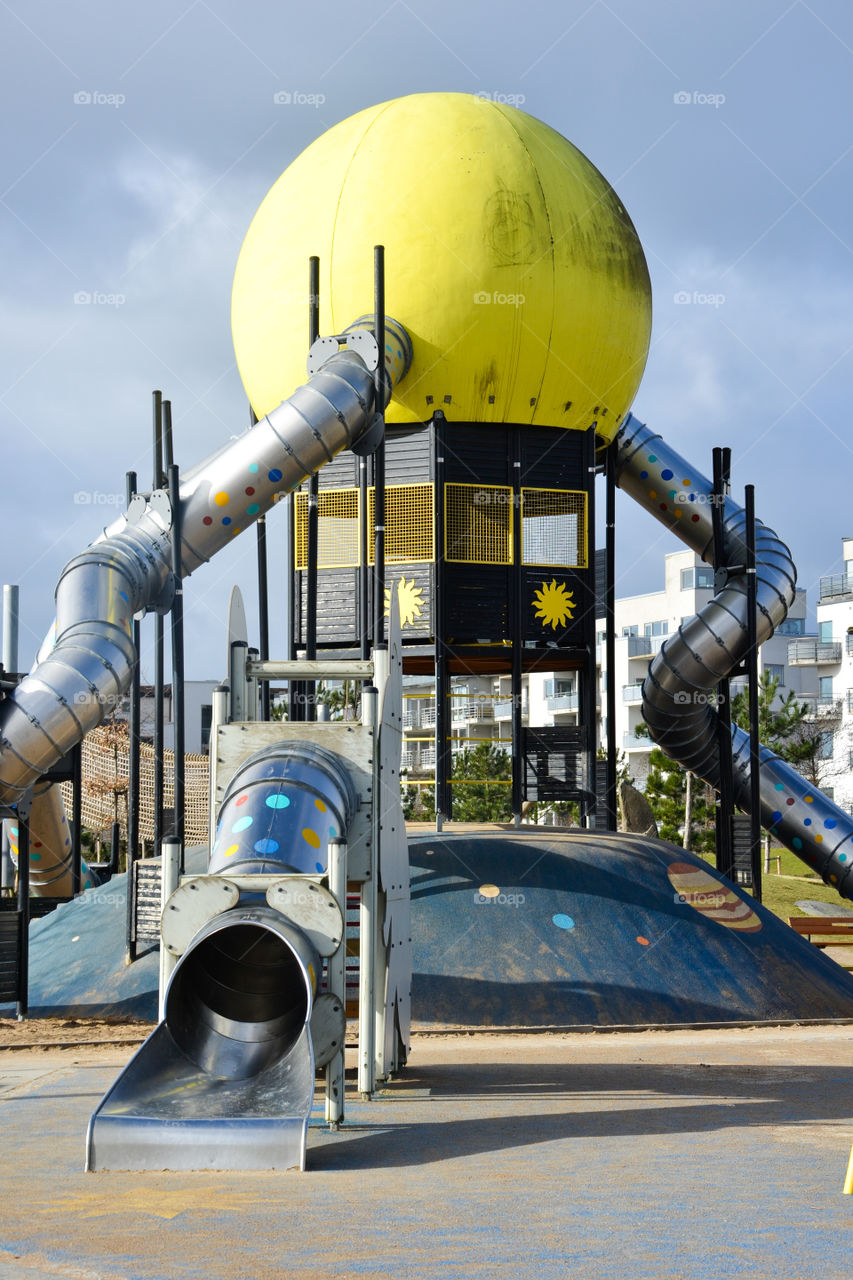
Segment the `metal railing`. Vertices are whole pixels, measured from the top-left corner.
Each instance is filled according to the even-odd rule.
[[[642,700],[642,683],[634,683],[622,686],[622,699],[624,703],[634,703]]]
[[[570,710],[577,711],[579,706],[579,695],[576,691],[571,693],[558,694],[546,698],[546,703],[548,710],[553,712]]]
[[[820,578],[820,600],[831,599],[853,594],[853,577],[848,573],[831,575]]]
[[[830,664],[841,662],[842,648],[841,642],[829,641],[822,641],[815,639],[801,639],[788,642],[787,651],[787,661],[790,666]]]

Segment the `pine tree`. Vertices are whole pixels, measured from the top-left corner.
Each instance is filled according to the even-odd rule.
[[[645,794],[654,812],[661,838],[680,845],[684,839],[686,771],[659,748],[653,748],[649,758],[649,771],[646,783]],[[686,847],[696,852],[709,852],[715,849],[715,807],[712,789],[695,777],[691,827]]]

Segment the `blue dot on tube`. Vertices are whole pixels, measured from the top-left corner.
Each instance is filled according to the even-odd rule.
[[[125,591],[119,591],[119,595],[125,602],[129,603],[129,597]]]
[[[337,832],[336,827],[330,825],[329,830],[329,838],[333,839],[337,837]]]
[[[648,457],[648,461],[649,463],[653,463],[657,462],[657,456],[655,455],[649,455]]]
[[[252,825],[253,820],[252,816],[240,817],[232,826],[230,831],[233,833],[237,833],[246,829]]]
[[[232,523],[231,518],[227,516],[222,518],[222,522],[221,522],[223,526],[228,526]]]
[[[289,807],[290,801],[287,796],[279,794],[274,794],[267,797],[265,801],[266,806],[275,809],[281,809]]]
[[[662,479],[667,480],[671,479],[673,475],[672,469],[666,469],[662,470],[661,475]]]
[[[268,473],[269,480],[276,483],[282,479],[282,471],[277,468],[273,468]]]
[[[322,863],[318,862],[315,862],[315,868],[318,873],[322,873],[325,869]]]
[[[275,854],[279,849],[279,844],[276,840],[267,838],[256,841],[253,847],[255,851],[264,854]]]
[[[644,480],[648,478],[648,471],[644,470],[640,472],[640,477],[643,481]]]
[[[797,850],[802,849],[803,845],[802,840],[798,837],[794,837],[791,842],[793,848]]]
[[[808,818],[804,818],[804,825],[809,827],[812,823],[812,819]]]
[[[695,502],[696,500],[696,495],[690,492],[689,497],[689,501],[691,502]]]
[[[777,782],[775,785],[775,790],[779,791],[783,791],[784,789],[784,784],[782,783]]]
[[[838,855],[839,861],[843,863],[847,861],[847,854],[842,853]]]
[[[552,916],[552,921],[555,926],[563,930],[569,931],[575,928],[575,923],[572,917],[562,913],[559,913]]]
[[[774,824],[782,820],[782,813],[778,811],[774,811],[771,816],[772,821]]]
[[[257,473],[259,469],[259,465],[256,463],[251,463],[248,467],[249,473]]]
[[[835,828],[837,824],[836,820],[831,818],[825,820],[824,825],[825,828],[830,829]]]

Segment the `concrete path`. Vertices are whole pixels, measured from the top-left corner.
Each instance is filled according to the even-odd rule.
[[[258,1280],[262,1277],[522,1278],[722,1280],[739,1275],[755,1280],[848,1280],[853,1236],[853,1198],[841,1194],[853,1137],[853,1027],[807,1027],[706,1032],[649,1032],[603,1035],[417,1037],[408,1072],[371,1103],[350,1102],[346,1129],[335,1135],[316,1125],[309,1134],[309,1171],[304,1174],[83,1174],[84,1133],[90,1112],[129,1054],[114,1048],[0,1051],[0,1120],[4,1157],[0,1165],[0,1276],[2,1280],[197,1277],[213,1280]]]

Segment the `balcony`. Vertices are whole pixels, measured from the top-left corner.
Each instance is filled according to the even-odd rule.
[[[627,652],[628,659],[643,657],[641,658],[650,657],[660,645],[666,637],[648,637],[628,636],[628,641]]]
[[[473,721],[492,721],[494,717],[494,706],[490,699],[464,701],[453,699],[451,705],[451,717],[453,723],[467,723]]]
[[[631,704],[642,702],[642,684],[638,683],[622,686],[622,703]]]
[[[842,713],[843,700],[839,698],[815,696],[807,696],[799,700],[807,705],[810,715],[822,718],[839,718]]]
[[[650,751],[654,745],[649,737],[637,737],[631,732],[623,734],[622,745],[623,750],[639,750]]]
[[[429,727],[433,727],[435,723],[435,709],[434,704],[428,704],[420,707],[410,706],[403,711],[403,728],[408,729],[413,729]]]
[[[837,599],[853,595],[853,577],[848,573],[844,573],[820,578],[820,601]]]
[[[548,710],[552,712],[571,711],[577,711],[579,704],[579,696],[577,692],[558,694],[553,696],[546,698],[546,705]]]
[[[820,665],[826,665],[840,663],[842,655],[842,647],[841,642],[827,641],[820,641],[812,638],[790,641],[787,648],[787,661],[789,666]]]

